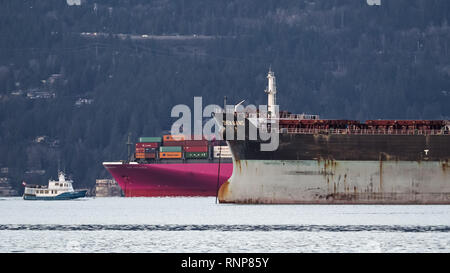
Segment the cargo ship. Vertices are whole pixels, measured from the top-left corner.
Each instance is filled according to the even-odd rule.
[[[317,115],[295,114],[284,111],[277,111],[275,75],[269,70],[268,79],[268,103],[266,112],[234,111],[231,116],[223,111],[215,114],[216,120],[223,131],[230,130],[234,133],[228,137],[223,133],[231,150],[233,161],[233,172],[231,178],[222,185],[218,194],[219,202],[227,203],[323,204],[450,204],[450,122],[446,120],[365,120],[367,121],[322,119]],[[278,142],[277,148],[271,151],[263,151],[260,145],[269,143],[260,136],[264,133],[270,133]],[[235,138],[237,130],[245,130],[245,137],[242,141]],[[258,132],[256,138],[249,136],[252,130]],[[244,122],[238,122],[240,116]]]
[[[104,166],[118,183],[126,197],[152,197],[175,196],[216,196],[218,188],[231,176],[232,168],[231,152],[224,141],[209,141],[205,139],[195,140],[188,140],[183,136],[164,135],[163,137],[140,137],[139,142],[135,143],[135,151],[130,161],[110,162],[103,162]]]

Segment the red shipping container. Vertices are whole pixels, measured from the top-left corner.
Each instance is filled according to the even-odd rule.
[[[186,146],[206,146],[208,145],[208,141],[206,140],[186,140],[185,143]]]
[[[185,145],[185,141],[165,141],[163,146],[183,146]]]
[[[184,149],[185,152],[208,152],[208,146],[185,146]]]
[[[145,158],[147,158],[151,159],[156,158],[156,154],[154,153],[145,153]]]
[[[145,148],[136,148],[135,151],[137,153],[144,153],[145,152]]]
[[[136,148],[157,148],[159,147],[159,143],[155,142],[142,142],[140,143],[136,143]]]

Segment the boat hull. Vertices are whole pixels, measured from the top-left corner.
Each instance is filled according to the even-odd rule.
[[[87,190],[79,190],[77,191],[71,192],[67,192],[60,194],[56,196],[43,196],[29,195],[25,195],[23,196],[24,200],[70,200],[80,198],[82,198],[86,196]]]
[[[196,163],[150,164],[112,164],[104,163],[104,166],[111,174],[118,183],[126,197],[151,197],[174,196],[216,196],[218,188],[217,182],[221,185],[231,176],[233,167],[232,163],[220,163],[220,171],[219,180],[218,182],[219,167],[219,163]]]
[[[442,162],[372,161],[355,161],[273,160],[242,160],[235,162],[235,171],[230,179],[220,189],[218,197],[221,203],[250,203],[254,204],[265,203],[292,204],[450,204],[450,168],[446,172]]]

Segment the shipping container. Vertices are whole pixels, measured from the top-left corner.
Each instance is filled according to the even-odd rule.
[[[214,151],[222,151],[222,152],[226,151],[230,151],[230,148],[227,146],[214,146]]]
[[[229,153],[226,154],[217,152],[214,152],[214,158],[220,158],[218,157],[223,158],[232,158],[232,154],[231,153],[227,154]]]
[[[218,157],[225,158],[231,158],[232,156],[231,150],[230,150],[229,146],[214,146],[213,153],[214,158],[220,158]]]
[[[164,141],[164,146],[183,146],[185,145],[185,141]]]
[[[160,142],[158,143],[162,142],[162,138],[160,137],[140,137],[139,140],[139,142],[144,142],[148,143],[155,142]]]
[[[147,153],[154,153],[158,150],[155,148],[143,148],[146,154]]]
[[[208,145],[208,141],[206,140],[186,140],[185,142],[185,146],[206,146]]]
[[[140,142],[142,143],[137,143],[135,144],[136,148],[158,148],[160,144],[161,143],[155,142]]]
[[[145,152],[145,148],[136,148],[135,151],[137,153],[144,153]]]
[[[189,159],[198,158],[208,158],[208,153],[206,152],[186,152],[185,154],[185,158]]]
[[[215,150],[214,148],[213,152],[216,153],[220,153],[224,154],[228,153],[228,154],[232,152],[229,150],[221,149],[223,150]]]
[[[163,159],[178,158],[182,158],[182,153],[180,152],[160,152],[159,155],[160,158]]]
[[[185,139],[184,135],[165,135],[163,136],[164,142],[169,141],[184,141]]]
[[[161,146],[160,148],[160,152],[182,152],[182,147],[180,146]]]
[[[148,159],[152,159],[156,158],[156,153],[145,153],[145,158]]]
[[[191,135],[189,139],[190,140],[207,140],[206,135]],[[215,139],[215,136],[209,136],[211,139],[211,137]],[[185,139],[186,140],[188,140],[187,136]]]
[[[208,146],[185,146],[184,149],[185,152],[208,152]]]
[[[145,153],[135,153],[135,158],[145,158]]]

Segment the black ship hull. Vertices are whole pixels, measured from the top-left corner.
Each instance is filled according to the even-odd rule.
[[[358,133],[347,130],[338,131],[328,130],[315,130],[307,132],[278,133],[279,145],[275,151],[261,151],[262,141],[249,139],[247,133],[244,140],[236,140],[235,136],[227,140],[233,155],[233,175],[220,189],[218,197],[221,203],[277,203],[308,204],[450,204],[450,136],[447,131],[439,130],[427,132],[409,131],[405,133],[397,132],[385,132],[366,130]],[[249,128],[249,122],[245,121],[245,129]]]

